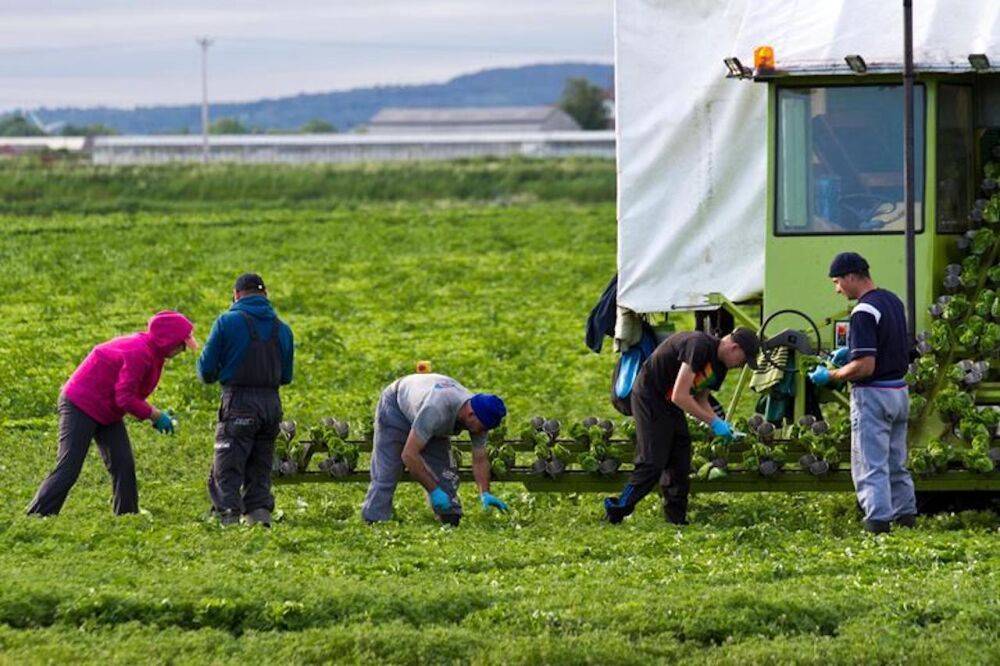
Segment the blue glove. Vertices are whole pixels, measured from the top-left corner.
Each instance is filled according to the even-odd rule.
[[[732,426],[728,422],[716,416],[711,423],[711,427],[714,434],[719,437],[732,438],[733,434]]]
[[[810,373],[808,375],[809,380],[815,385],[819,387],[827,385],[831,381],[830,373],[827,367],[823,365],[819,365]]]
[[[434,490],[429,493],[430,497],[431,503],[435,511],[446,511],[451,508],[451,501],[447,493],[438,486]]]
[[[165,434],[174,434],[174,426],[173,419],[170,413],[166,411],[161,411],[159,416],[152,425],[159,432]]]
[[[481,493],[481,502],[484,508],[488,510],[492,507],[495,507],[501,511],[505,512],[509,510],[508,505],[487,491]]]
[[[847,346],[836,349],[831,356],[831,361],[836,368],[844,367],[850,359],[850,350]]]

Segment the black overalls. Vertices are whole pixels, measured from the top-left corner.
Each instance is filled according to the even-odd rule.
[[[278,338],[280,322],[275,318],[272,331],[267,341],[260,340],[253,320],[246,312],[241,312],[249,328],[250,342],[240,366],[232,379],[224,385],[219,412],[213,465],[207,483],[214,511],[220,514],[240,515],[262,508],[273,510],[274,500],[271,490],[271,474],[275,442],[282,417],[282,407],[278,389],[281,378],[281,355]]]

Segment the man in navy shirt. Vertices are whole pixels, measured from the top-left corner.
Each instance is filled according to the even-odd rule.
[[[876,287],[871,278],[867,261],[855,252],[837,254],[828,272],[837,292],[858,303],[851,312],[848,347],[838,349],[833,356],[835,370],[820,366],[808,376],[819,387],[831,382],[851,381],[851,423],[852,431],[851,464],[852,476],[858,499],[864,513],[866,529],[874,533],[889,532],[891,521],[908,528],[914,525],[917,512],[912,477],[906,468],[909,401],[907,385],[903,378],[907,370],[911,345],[907,330],[904,306],[898,297],[890,291]]]

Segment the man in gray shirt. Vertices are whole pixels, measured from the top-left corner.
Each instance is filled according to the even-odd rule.
[[[472,441],[473,473],[484,509],[494,507],[506,511],[507,505],[490,493],[490,466],[486,449],[486,433],[499,425],[506,413],[505,405],[499,397],[489,394],[473,394],[455,380],[440,374],[413,374],[398,379],[383,390],[375,414],[375,430],[371,464],[371,483],[362,506],[362,516],[369,523],[385,521],[391,519],[393,495],[404,466],[425,489],[438,520],[454,525],[459,523],[462,513],[457,493],[459,477],[451,458],[450,436],[468,429]]]

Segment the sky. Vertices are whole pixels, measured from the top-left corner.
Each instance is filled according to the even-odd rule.
[[[172,0],[165,2],[110,0],[0,0],[0,109],[64,106],[131,106],[197,103],[201,95],[200,50],[194,39],[202,34],[215,39],[209,50],[209,96],[214,101],[239,101],[384,84],[437,82],[480,69],[543,62],[611,62],[613,58],[613,0],[326,0]]]

